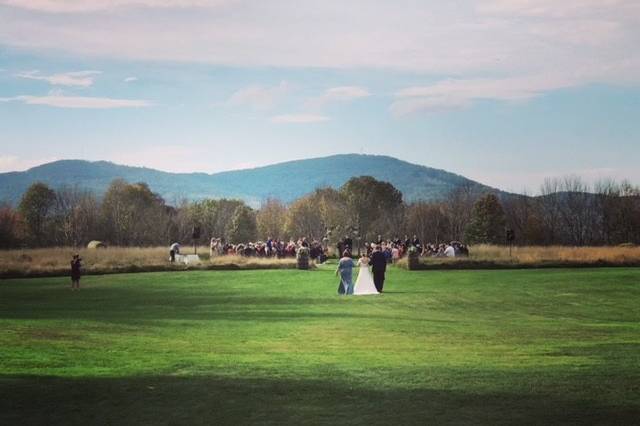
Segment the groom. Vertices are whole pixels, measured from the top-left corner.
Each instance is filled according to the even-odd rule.
[[[370,263],[372,266],[373,277],[375,286],[378,292],[382,293],[384,284],[386,267],[387,263],[386,258],[382,252],[380,244],[376,244],[375,248],[370,258]]]

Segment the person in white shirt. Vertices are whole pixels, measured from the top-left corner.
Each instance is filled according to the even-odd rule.
[[[455,250],[453,246],[448,244],[444,252],[445,257],[455,257]]]
[[[170,256],[170,260],[173,264],[175,261],[175,255],[180,253],[180,246],[178,242],[174,243],[170,246],[170,253],[169,251]]]

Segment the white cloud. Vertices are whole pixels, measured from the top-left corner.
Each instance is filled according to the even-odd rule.
[[[131,77],[126,77],[123,81],[126,83],[134,82],[138,80],[138,78],[133,76],[129,76]]]
[[[401,0],[394,2],[372,2],[367,0],[337,1],[274,0],[267,2],[249,2],[193,0],[29,0],[0,0],[2,10],[0,14],[0,44],[13,48],[38,51],[48,49],[90,57],[98,56],[138,60],[160,60],[246,67],[308,67],[397,70],[469,80],[482,76],[499,76],[504,79],[552,75],[572,80],[572,84],[611,83],[640,84],[640,59],[633,55],[640,43],[640,2],[632,0],[463,0],[452,2]],[[258,105],[270,104],[255,93]],[[180,14],[167,8],[181,7]],[[537,86],[523,89],[538,92]],[[457,98],[447,103],[464,103]]]
[[[102,72],[91,70],[73,72],[61,73],[50,75],[41,75],[39,71],[35,70],[33,71],[27,71],[16,74],[16,77],[28,79],[47,81],[47,82],[52,85],[88,87],[92,85],[94,81],[92,77]]]
[[[396,99],[390,107],[392,113],[396,116],[403,116],[418,112],[435,112],[444,110],[465,108],[472,105],[474,101],[483,100],[514,101],[523,101],[540,95],[548,91],[575,86],[580,80],[578,75],[576,79],[566,79],[561,76],[551,77],[553,76],[536,76],[494,79],[444,80],[428,86],[409,87],[398,91],[395,95]]]
[[[322,95],[310,99],[307,103],[308,106],[313,107],[321,107],[329,103],[336,102],[346,102],[370,96],[369,92],[366,88],[355,86],[341,86],[327,89]]]
[[[271,121],[275,123],[293,123],[297,124],[304,123],[314,123],[325,122],[329,120],[329,117],[323,115],[311,114],[285,114],[281,115],[278,115],[271,118]]]
[[[20,96],[0,98],[0,102],[20,102],[31,105],[43,105],[61,108],[91,109],[135,108],[153,106],[151,102],[145,100],[125,99],[119,99],[98,97],[65,96],[67,95],[52,94],[54,95],[38,96],[24,95]]]
[[[244,105],[252,107],[256,109],[271,109],[287,93],[292,89],[287,82],[283,81],[276,86],[267,87],[256,85],[250,86],[239,90],[233,93],[228,99],[227,104],[235,106]]]

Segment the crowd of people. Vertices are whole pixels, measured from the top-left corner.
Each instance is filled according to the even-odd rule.
[[[457,241],[446,243],[435,244],[431,243],[423,244],[419,238],[415,234],[412,239],[407,236],[403,239],[396,237],[389,240],[384,240],[380,234],[375,241],[370,243],[366,242],[364,245],[369,256],[376,246],[380,246],[383,253],[389,263],[394,263],[409,253],[413,252],[422,257],[460,257],[469,255],[469,251],[467,246]]]
[[[306,247],[309,251],[309,256],[314,259],[322,259],[323,262],[328,255],[328,239],[323,239],[323,241],[314,240],[308,241],[306,237],[302,237],[297,240],[290,239],[288,242],[284,240],[276,239],[269,237],[266,241],[262,241],[233,244],[226,241],[222,238],[211,238],[210,243],[210,257],[229,255],[235,255],[251,257],[279,258],[296,257],[298,250],[302,247]]]
[[[330,256],[329,238],[325,237],[320,240],[316,239],[309,240],[305,237],[301,237],[296,240],[292,239],[288,241],[270,237],[262,241],[233,244],[222,238],[213,237],[210,241],[210,257],[230,255],[264,258],[276,258],[280,259],[296,257],[301,248],[306,248],[310,258],[322,263]],[[469,252],[467,246],[457,241],[446,243],[435,244],[431,243],[423,244],[415,234],[412,239],[407,236],[403,239],[396,237],[392,239],[385,239],[380,234],[373,242],[365,242],[361,247],[361,251],[370,256],[376,245],[380,247],[383,254],[389,263],[394,263],[411,252],[423,257],[453,257],[468,256]],[[346,236],[336,243],[336,253],[341,254],[345,252],[357,254],[357,247],[355,251],[352,237]],[[179,243],[173,243],[170,249],[171,260],[175,260],[175,254],[179,253]]]

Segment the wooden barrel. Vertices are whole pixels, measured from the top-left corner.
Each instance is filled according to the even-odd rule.
[[[309,268],[309,257],[307,256],[298,256],[297,259],[297,268],[303,270],[308,270]]]
[[[417,254],[415,255],[410,254],[408,257],[408,269],[411,270],[418,270],[419,268],[419,257]]]

